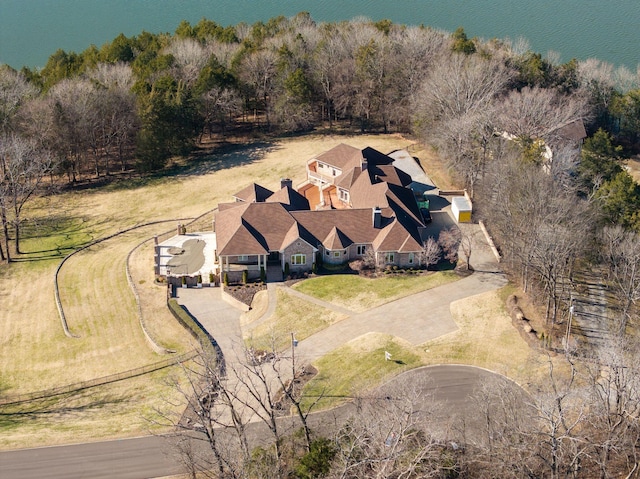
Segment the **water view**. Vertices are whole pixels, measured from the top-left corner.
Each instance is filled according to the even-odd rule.
[[[624,65],[635,71],[640,59],[640,11],[637,0],[563,0],[401,0],[354,0],[346,2],[330,0],[19,0],[0,0],[0,62],[18,68],[22,66],[41,67],[55,50],[81,51],[91,44],[100,45],[121,33],[130,36],[145,30],[153,32],[173,32],[182,19],[195,23],[204,16],[223,25],[265,20],[278,15],[292,16],[301,11],[308,11],[316,21],[334,22],[364,16],[376,20],[387,18],[396,23],[416,25],[423,24],[450,31],[462,25],[469,36],[511,38],[525,37],[529,41],[532,49],[543,54],[551,50],[559,53],[562,61],[595,57],[618,66]]]

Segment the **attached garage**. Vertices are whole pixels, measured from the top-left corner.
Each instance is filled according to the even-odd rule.
[[[451,210],[457,223],[466,223],[471,222],[472,205],[470,200],[464,196],[457,197],[453,197],[451,201]]]

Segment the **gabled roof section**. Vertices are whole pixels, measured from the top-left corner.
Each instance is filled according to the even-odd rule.
[[[373,227],[372,209],[342,209],[340,210],[304,211],[291,212],[291,214],[298,222],[315,240],[314,247],[323,242],[331,235],[333,230],[338,230],[332,234],[339,236],[339,240],[344,242],[370,244],[381,230]],[[383,218],[383,223],[387,219]]]
[[[264,254],[270,251],[279,251],[296,222],[281,203],[244,203],[237,207],[219,210],[216,216],[216,227],[218,254],[226,255],[247,254]]]
[[[362,167],[356,167],[352,169],[341,175],[336,183],[336,186],[345,189],[350,190],[352,186],[355,182],[362,172]]]
[[[413,192],[409,189],[396,185],[388,184],[388,186],[386,194],[389,207],[393,209],[400,221],[403,221],[405,215],[409,217],[413,221],[422,225],[423,220]]]
[[[322,242],[323,246],[327,249],[332,250],[336,250],[343,249],[354,243],[349,237],[336,227],[334,226],[327,236]]]
[[[329,165],[336,167],[345,172],[349,169],[362,166],[363,158],[362,152],[360,149],[344,144],[339,144],[339,145],[315,157],[316,160]]]
[[[398,221],[394,221],[380,231],[380,233],[376,238],[373,243],[374,248],[378,251],[383,252],[387,251],[400,252],[416,252],[421,250],[421,246],[418,240]]]
[[[558,136],[565,139],[577,142],[581,141],[588,136],[587,135],[584,125],[583,121],[579,119],[569,123],[559,128],[557,131]]]
[[[387,184],[383,182],[373,184],[369,175],[365,174],[360,174],[350,190],[350,201],[354,209],[355,208],[372,208],[376,207],[384,208],[388,207],[388,202],[386,196]]]
[[[373,165],[368,168],[368,170],[372,183],[384,182],[405,187],[411,184],[412,180],[411,176],[392,165]]]
[[[368,165],[391,165],[393,162],[393,158],[390,157],[371,147],[367,147],[362,150],[362,155],[367,161]]]
[[[272,203],[276,202],[283,204],[285,208],[289,211],[306,210],[310,209],[309,201],[303,196],[289,186],[286,186],[274,193],[265,202]]]
[[[255,231],[243,222],[241,224],[231,236],[223,248],[218,250],[218,255],[243,255],[264,254],[268,254],[268,251],[264,244],[261,242],[257,236]]]
[[[253,183],[248,186],[232,196],[238,200],[243,201],[248,203],[255,202],[263,202],[272,195],[274,195],[272,191],[255,183]]]

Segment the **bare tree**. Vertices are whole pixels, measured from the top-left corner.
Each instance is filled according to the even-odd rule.
[[[359,398],[357,411],[337,433],[334,439],[337,449],[329,477],[349,479],[395,477],[440,477],[448,471],[454,471],[457,463],[455,456],[443,446],[436,433],[430,427],[430,421],[437,412],[437,407],[430,397],[425,397],[423,391],[424,383],[420,381],[412,384],[403,382],[390,388],[380,390],[374,397]]]
[[[577,120],[583,120],[588,116],[587,105],[584,97],[575,95],[564,95],[553,89],[546,89],[538,87],[525,87],[520,91],[511,91],[501,105],[497,119],[497,126],[500,130],[520,138],[543,139],[547,142],[552,142],[557,139],[559,129]]]
[[[276,72],[276,64],[277,56],[272,50],[264,48],[263,49],[248,53],[242,60],[241,64],[240,77],[243,82],[248,85],[251,90],[251,96],[264,108],[267,127],[270,127],[272,104],[272,97]]]
[[[611,288],[620,312],[619,321],[617,328],[618,334],[623,335],[630,320],[634,317],[637,303],[640,299],[640,237],[636,232],[624,230],[620,225],[613,227],[605,227],[602,233],[602,252],[603,260],[606,266],[608,283]]]
[[[35,141],[27,140],[16,135],[0,137],[0,216],[4,233],[6,256],[7,261],[11,260],[8,244],[8,225],[13,224],[15,248],[16,253],[20,254],[20,228],[23,221],[22,212],[24,206],[40,189],[43,178],[51,171],[53,164],[50,153],[39,148]],[[8,216],[9,211],[13,216]]]
[[[28,99],[34,97],[37,93],[37,89],[26,80],[23,75],[17,72],[5,65],[0,64],[0,133],[5,135],[15,128],[15,119],[19,109]]]
[[[491,382],[481,389],[477,396],[479,406],[485,426],[485,439],[477,443],[471,459],[472,469],[481,477],[546,477],[556,479],[563,477],[581,477],[580,472],[593,451],[588,430],[584,427],[589,417],[588,391],[579,384],[577,369],[568,358],[564,363],[548,358],[548,376],[544,385],[530,396],[518,393],[515,389],[507,387],[504,381]]]
[[[438,244],[438,243],[433,237],[429,237],[424,243],[422,249],[420,253],[420,265],[427,268],[438,263],[442,255],[442,250]]]
[[[460,228],[460,249],[464,255],[466,264],[465,267],[467,271],[471,270],[471,256],[479,231],[465,227]]]
[[[640,387],[638,365],[636,359],[638,352],[638,343],[631,338],[613,337],[602,346],[585,365],[587,370],[585,375],[591,390],[588,403],[590,412],[587,427],[595,452],[592,457],[600,472],[600,477],[612,477],[620,472],[624,468],[628,478],[640,466],[636,448],[640,433],[636,419],[640,411]]]
[[[175,59],[174,68],[174,76],[183,81],[191,88],[197,80],[200,73],[209,59],[211,52],[197,40],[190,38],[186,38],[174,37],[165,52],[170,55]]]
[[[445,259],[447,259],[452,264],[457,262],[458,258],[458,252],[460,245],[461,237],[460,228],[453,226],[441,231],[438,238],[438,244],[442,250]]]
[[[446,158],[449,165],[457,174],[461,176],[472,193],[474,184],[483,171],[486,156],[486,145],[493,132],[492,125],[496,100],[506,88],[512,74],[500,60],[486,60],[477,55],[454,54],[442,57],[431,70],[417,96],[413,112],[414,120],[422,137],[436,146]]]

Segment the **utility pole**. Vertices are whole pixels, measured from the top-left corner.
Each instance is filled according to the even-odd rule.
[[[568,355],[569,348],[569,344],[571,328],[572,320],[574,312],[573,297],[571,293],[570,299],[569,316],[567,328],[565,338],[565,351]]]

